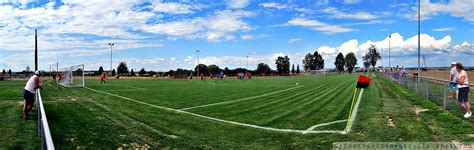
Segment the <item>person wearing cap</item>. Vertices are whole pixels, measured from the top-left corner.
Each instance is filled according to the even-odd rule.
[[[30,77],[25,86],[23,92],[24,98],[23,117],[24,120],[28,120],[30,117],[29,118],[29,113],[32,109],[35,99],[36,88],[37,89],[38,89],[42,87],[42,86],[39,79],[41,75],[40,71],[35,71],[34,75]]]
[[[455,99],[454,95],[453,97],[453,92],[457,93],[456,94],[456,98],[457,98],[458,91],[456,81],[456,77],[457,79],[458,73],[456,67],[456,62],[452,62],[451,65],[450,76],[449,93],[449,97],[447,98],[454,99]]]
[[[456,66],[456,70],[457,68],[458,75],[455,81],[460,84],[457,85],[458,89],[458,101],[460,106],[466,110],[466,112],[464,116],[465,118],[469,118],[472,114],[469,101],[469,82],[467,73],[463,70],[463,66],[461,63],[457,63]]]

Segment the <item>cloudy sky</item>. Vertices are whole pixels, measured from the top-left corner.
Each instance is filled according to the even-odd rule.
[[[130,68],[163,71],[178,68],[192,69],[197,63],[196,49],[200,50],[200,63],[215,64],[221,67],[246,67],[246,55],[249,69],[255,69],[258,63],[268,63],[274,69],[274,59],[281,55],[289,55],[291,63],[300,64],[305,53],[317,51],[323,54],[326,68],[334,68],[334,59],[337,53],[355,52],[362,66],[361,58],[371,43],[383,51],[383,64],[388,67],[388,59],[389,39],[391,46],[391,64],[412,67],[417,65],[416,49],[417,45],[417,4],[415,0],[317,0],[263,1],[231,0],[218,2],[202,1],[192,2],[140,0],[115,1],[111,0],[0,0],[0,69],[24,70],[27,65],[34,66],[34,29],[38,29],[40,69],[49,70],[49,65],[59,62],[61,67],[77,64],[85,64],[86,69],[97,69],[100,65],[110,69],[110,49],[109,42],[115,43],[113,50],[114,67],[121,61],[126,61]],[[459,61],[474,67],[474,0],[421,0],[422,29],[421,39],[422,53],[425,57],[427,66],[445,66],[452,61]]]

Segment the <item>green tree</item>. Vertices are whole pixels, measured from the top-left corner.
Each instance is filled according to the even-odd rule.
[[[344,57],[342,53],[339,53],[336,58],[334,63],[336,67],[336,68],[339,72],[343,72],[344,70],[345,61]]]
[[[315,66],[314,70],[317,70],[324,69],[324,60],[320,54],[316,51],[313,55],[314,59],[314,66],[315,64],[314,68]]]
[[[195,67],[195,72],[199,72],[199,74],[202,74],[207,75],[209,70],[208,71],[208,66],[204,64],[200,64]]]
[[[381,59],[381,55],[380,54],[377,50],[376,46],[374,45],[370,45],[369,49],[368,47],[368,52],[367,52],[364,57],[363,55],[363,60],[370,63],[370,64],[373,68],[375,71],[375,66],[377,63],[377,61]]]
[[[295,67],[293,63],[292,66],[291,73],[294,74],[295,74]]]
[[[313,55],[311,53],[307,53],[309,54],[305,55],[305,59],[304,57],[302,64],[303,62],[303,67],[305,71],[312,70],[316,69],[315,68],[314,59],[315,59]]]
[[[7,74],[6,73],[5,69],[3,69],[2,74],[3,75]]]
[[[98,74],[101,75],[102,75],[102,74],[104,71],[103,67],[101,65],[98,70]]]
[[[29,65],[27,65],[26,68],[26,70],[25,70],[27,74],[31,72]]]
[[[351,52],[347,54],[345,58],[345,65],[347,69],[348,72],[351,73],[352,73],[352,72],[357,64],[357,59],[354,53],[352,52]]]
[[[131,69],[131,74],[130,72],[131,76],[136,76],[134,71],[135,70]]]
[[[209,73],[213,74],[217,74],[222,70],[218,67],[220,66],[214,65],[209,65],[208,68]]]
[[[115,76],[116,74],[116,72],[114,68],[112,71],[112,76]]]
[[[277,58],[275,63],[277,66],[277,70],[280,75],[288,75],[290,72],[290,58],[287,56],[284,57],[280,56],[278,57]]]
[[[257,69],[254,71],[258,74],[263,75],[267,75],[271,74],[271,69],[268,64],[263,63],[259,63],[257,66]]]
[[[144,76],[142,75],[146,74],[146,72],[144,68],[141,68],[138,73],[139,75],[140,76]]]
[[[365,70],[369,70],[370,64],[370,62],[366,61],[364,61],[364,64]]]
[[[123,74],[127,75],[129,73],[127,65],[125,62],[120,62],[117,68],[117,73],[120,75],[125,75]]]
[[[231,73],[228,67],[225,67],[224,72],[225,75],[229,76]]]
[[[296,72],[298,75],[300,73],[300,69],[299,65],[297,65]]]

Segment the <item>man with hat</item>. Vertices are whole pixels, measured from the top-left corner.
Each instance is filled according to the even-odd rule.
[[[35,99],[36,88],[37,90],[43,86],[40,83],[40,79],[39,79],[41,75],[40,71],[35,71],[34,75],[30,77],[25,86],[23,92],[24,98],[23,117],[24,120],[28,120],[30,118],[29,113],[32,109]]]

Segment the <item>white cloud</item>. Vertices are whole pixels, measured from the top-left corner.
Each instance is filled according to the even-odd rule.
[[[328,7],[324,9],[321,11],[332,14],[331,18],[346,19],[352,19],[365,20],[376,19],[377,17],[377,16],[368,12],[364,12],[360,11],[358,12],[354,12],[348,13],[339,11],[337,8],[332,7]]]
[[[248,4],[249,6],[250,1],[248,0],[227,0],[227,6],[230,8],[236,9],[240,9],[245,8]]]
[[[436,31],[440,31],[438,32],[444,31],[448,31],[455,30],[455,27],[447,27],[443,28],[435,28],[431,30]]]
[[[318,21],[319,20],[310,20],[303,18],[294,18],[288,21],[287,25],[296,26],[301,26],[308,27],[313,30],[320,31],[321,31],[326,34],[333,34],[338,33],[351,32],[356,30],[349,28],[348,28],[338,25],[332,25]]]
[[[283,9],[290,8],[290,6],[283,4],[272,2],[267,2],[263,3],[260,3],[259,6],[266,8],[270,8]]]
[[[343,0],[343,3],[346,4],[356,4],[361,2],[361,0]]]
[[[329,0],[315,0],[315,4],[318,5],[325,5],[329,4]]]
[[[199,10],[200,8],[195,5],[186,4],[184,3],[169,2],[167,3],[156,3],[154,7],[153,6],[153,11],[160,12],[162,12],[172,14],[190,14],[194,13],[194,10]]]
[[[236,32],[247,31],[252,30],[252,27],[241,19],[245,17],[249,17],[255,15],[251,12],[238,10],[236,11],[226,10],[223,11],[219,11],[208,17],[198,17],[191,19],[187,19],[178,21],[166,22],[168,23],[148,24],[141,25],[136,28],[151,33],[160,34],[184,37],[189,39],[200,38],[204,38],[210,41],[218,42],[222,39],[229,40],[234,38],[230,35]]]
[[[241,38],[243,40],[250,40],[254,39],[254,36],[253,35],[245,34],[246,35],[242,35]]]
[[[298,38],[291,38],[293,39],[289,39],[288,42],[288,43],[292,43],[301,41],[304,39]]]
[[[428,19],[434,16],[436,16],[442,14],[448,14],[452,16],[462,18],[470,22],[474,22],[474,4],[472,0],[452,0],[444,3],[438,2],[432,2],[429,0],[421,0],[421,10],[420,15],[422,19]],[[410,7],[411,11],[404,14],[405,17],[413,20],[417,20],[418,14],[417,15],[418,7],[416,2],[415,4]]]
[[[367,51],[370,45],[375,45],[379,51],[384,50],[382,55],[387,57],[389,46],[389,37],[385,37],[383,40],[377,41],[373,41],[369,40],[363,43],[359,43],[358,39],[352,39],[342,43],[342,44],[337,47],[321,46],[316,50],[321,53],[325,59],[329,59],[333,62],[333,57],[340,52],[345,55],[351,52],[355,53],[359,60],[358,64],[362,64],[361,58]],[[422,54],[434,55],[451,54],[466,54],[470,55],[474,54],[474,46],[466,42],[452,46],[451,47],[452,37],[448,35],[440,39],[437,39],[432,36],[425,34],[421,34],[421,50]],[[391,36],[390,43],[391,55],[400,57],[412,54],[416,54],[418,41],[417,42],[418,36],[416,35],[406,39],[398,33],[392,33]],[[325,67],[335,67],[331,63]]]

